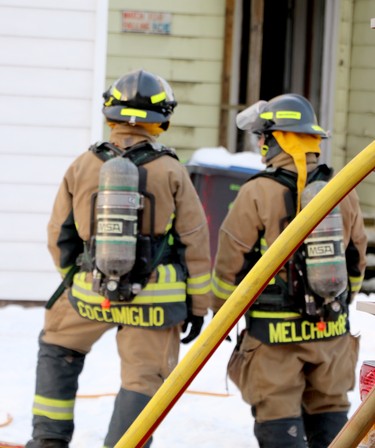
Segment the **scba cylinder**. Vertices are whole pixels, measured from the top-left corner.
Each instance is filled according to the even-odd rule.
[[[130,272],[134,265],[136,256],[137,230],[137,212],[140,207],[141,197],[138,191],[139,174],[136,165],[127,158],[116,157],[105,162],[101,168],[99,178],[99,189],[96,207],[96,220],[97,224],[96,237],[96,248],[95,255],[97,268],[108,277],[119,277]]]
[[[343,224],[339,206],[336,206],[316,227],[304,241],[306,253],[306,267],[308,282],[312,290],[321,297],[328,299],[332,299],[344,292],[347,287],[347,274],[344,243],[343,236]],[[307,185],[302,193],[301,200],[302,208],[306,206],[310,201],[327,183],[323,181],[316,181]]]

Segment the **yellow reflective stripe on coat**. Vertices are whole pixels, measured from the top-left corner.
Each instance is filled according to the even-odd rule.
[[[260,240],[260,251],[261,255],[265,255],[264,254],[267,250],[268,249],[268,245],[265,238],[263,237],[261,237]]]
[[[73,266],[72,264],[71,266],[65,267],[67,268],[62,268],[57,266],[57,268],[62,277],[64,278],[66,275],[70,270]]]
[[[148,283],[144,289],[131,301],[132,305],[137,304],[148,304],[182,302],[184,302],[186,298],[186,286],[185,282],[179,281],[178,282],[166,283]],[[92,290],[92,283],[85,280],[86,273],[82,272],[75,275],[72,287],[72,295],[77,298],[82,300],[87,303],[94,304],[101,304],[105,298]],[[113,302],[113,304],[122,304],[122,302]]]
[[[221,279],[217,276],[216,272],[214,272],[212,278],[212,290],[216,297],[225,300],[231,295],[236,288],[236,286]]]
[[[75,401],[74,399],[68,400],[62,400],[47,398],[39,395],[35,395],[33,407],[32,411],[33,415],[43,416],[49,418],[53,420],[73,420],[74,414],[74,407]]]
[[[352,292],[356,293],[360,291],[364,277],[365,276],[361,276],[355,277],[349,276],[349,280],[351,289]]]
[[[206,273],[208,274],[200,275],[202,276],[191,277],[187,279],[187,293],[192,295],[195,294],[205,294],[210,292],[211,288],[211,277],[210,273]]]
[[[170,217],[167,225],[165,229],[165,233],[166,235],[171,228],[172,228],[175,217],[175,213],[172,213]]]
[[[157,267],[158,277],[158,283],[175,283],[177,280],[177,275],[175,267],[172,265],[160,265]]]
[[[296,312],[278,312],[258,311],[249,311],[249,315],[254,318],[259,318],[270,319],[274,318],[275,319],[287,319],[301,317],[301,314],[300,314]]]

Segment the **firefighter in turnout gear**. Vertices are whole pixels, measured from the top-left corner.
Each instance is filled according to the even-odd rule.
[[[33,406],[33,439],[26,444],[27,448],[68,448],[74,429],[74,408],[79,376],[83,368],[86,355],[98,339],[108,330],[115,329],[117,346],[121,361],[121,387],[116,397],[108,431],[103,444],[105,448],[114,447],[178,362],[180,342],[186,343],[198,336],[208,309],[211,274],[208,228],[204,211],[185,167],[179,162],[174,150],[157,143],[157,136],[168,129],[170,118],[177,104],[170,85],[161,77],[143,70],[137,70],[120,77],[104,94],[103,113],[111,130],[109,142],[94,145],[75,160],[67,170],[56,197],[48,227],[48,247],[57,268],[65,279],[62,296],[51,298],[46,307],[44,328],[40,334],[35,396]],[[131,163],[130,176],[123,175],[122,167],[128,168]],[[119,274],[117,268],[124,265],[124,259],[129,266]],[[119,160],[120,164],[112,166],[108,163]],[[114,168],[115,179],[108,174]],[[185,337],[180,341],[180,334],[185,331]],[[151,446],[151,437],[145,446]],[[115,267],[109,268],[111,260]],[[112,273],[114,278],[105,277]]]
[[[357,195],[353,190],[340,203],[343,226],[343,259],[346,264],[344,290],[336,297],[319,297],[309,290],[304,265],[307,255],[302,246],[279,271],[245,314],[246,327],[239,338],[239,362],[232,377],[228,366],[228,373],[240,390],[244,401],[250,405],[255,420],[254,431],[261,448],[286,448],[297,447],[326,448],[346,422],[349,405],[347,392],[353,388],[359,340],[350,334],[348,315],[349,304],[360,289],[365,269],[366,235]],[[216,313],[251,268],[299,211],[304,190],[311,180],[328,179],[332,170],[325,165],[318,165],[321,139],[326,137],[326,132],[318,125],[312,105],[302,96],[295,94],[283,94],[269,101],[260,101],[239,113],[236,120],[239,128],[256,135],[266,169],[257,174],[242,186],[220,229],[218,245],[212,278],[212,309]],[[334,260],[326,258],[322,261],[335,270]]]

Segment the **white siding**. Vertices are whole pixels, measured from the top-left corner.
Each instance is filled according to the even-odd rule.
[[[374,86],[375,66],[374,58],[375,44],[375,30],[370,27],[371,18],[375,17],[375,0],[340,0],[340,32],[338,48],[337,71],[335,93],[335,108],[333,138],[333,165],[337,172],[363,149],[374,140],[375,136],[374,120],[375,116],[375,90]],[[374,217],[375,203],[374,189],[375,181],[375,174],[370,174],[356,188],[360,198],[362,211]]]
[[[47,300],[60,281],[46,247],[46,228],[56,191],[66,169],[74,157],[85,150],[92,142],[101,138],[102,130],[101,104],[104,87],[108,0],[0,0],[0,133],[1,137],[0,154],[0,299]]]

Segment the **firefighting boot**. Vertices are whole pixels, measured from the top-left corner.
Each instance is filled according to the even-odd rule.
[[[36,388],[33,406],[33,439],[40,444],[35,447],[67,447],[71,440],[74,428],[74,420],[73,422],[75,398],[78,387],[78,378],[83,368],[85,356],[79,352],[55,345],[44,343],[40,338],[36,376]],[[49,445],[45,445],[48,441]]]
[[[109,426],[108,432],[104,442],[104,448],[113,448],[140,413],[152,397],[136,392],[121,388],[116,398],[113,412]],[[142,448],[148,448],[151,446],[152,436],[146,443]]]
[[[306,413],[303,414],[304,425],[309,448],[327,448],[347,422],[347,412],[327,412],[325,413],[314,414],[310,415]]]
[[[304,431],[302,418],[287,418],[283,419],[279,419],[260,423],[255,422],[254,428],[254,432],[259,444],[260,448],[306,448],[305,436]]]

